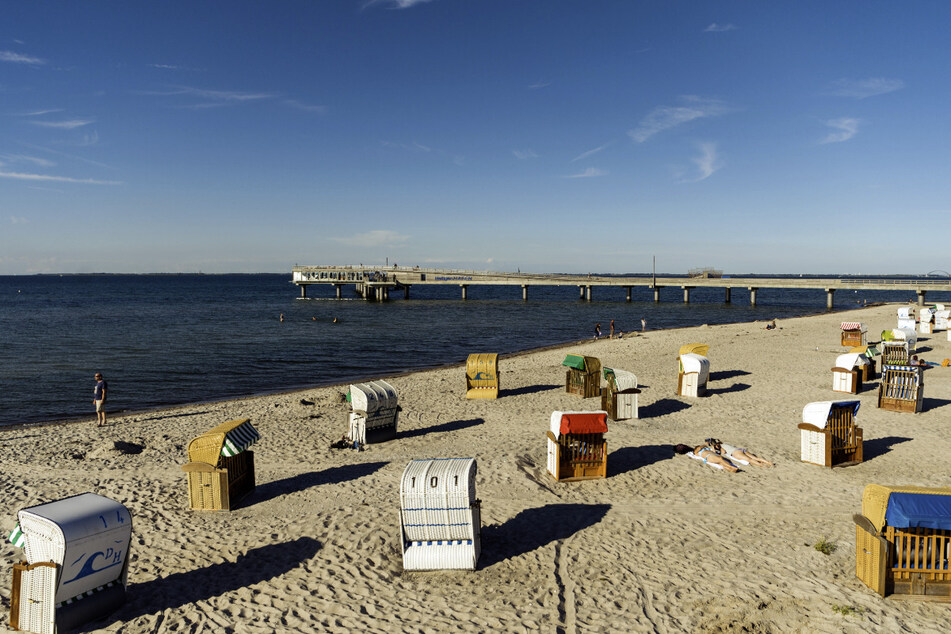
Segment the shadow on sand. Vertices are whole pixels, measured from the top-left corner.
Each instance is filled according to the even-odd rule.
[[[430,427],[418,429],[402,431],[398,432],[398,438],[403,439],[421,436],[433,433],[450,432],[480,425],[485,422],[483,418],[474,418],[465,420],[451,421]]]
[[[534,385],[530,386],[526,386],[509,390],[507,389],[500,390],[500,397],[515,396],[553,390],[558,388],[562,388],[565,386],[557,385]]]
[[[345,482],[370,475],[389,463],[385,462],[369,462],[329,468],[322,471],[310,472],[258,485],[254,491],[241,502],[240,506],[246,506],[267,501],[280,496],[302,491],[315,486]]]
[[[624,447],[610,453],[607,462],[607,477],[611,477],[664,460],[671,458],[674,454],[672,445],[648,445],[635,447]]]
[[[318,540],[308,537],[302,537],[293,541],[262,546],[251,550],[239,556],[236,561],[219,563],[129,586],[128,602],[110,618],[110,622],[127,622],[143,615],[158,613],[161,620],[161,612],[175,609],[187,604],[216,597],[229,592],[266,581],[284,574],[315,555],[322,546]]]
[[[944,399],[923,397],[922,402],[922,411],[928,411],[951,404],[951,400]]]
[[[748,384],[742,383],[737,383],[725,388],[716,388],[707,390],[707,395],[717,395],[735,392],[744,391],[752,387]]]
[[[642,407],[639,407],[639,418],[654,418],[688,409],[691,405],[678,400],[668,398],[664,398]]]
[[[863,441],[863,460],[867,461],[890,452],[893,445],[912,440],[911,438],[903,437],[890,436],[881,438]]]
[[[726,370],[722,371],[717,371],[709,373],[709,381],[723,380],[740,376],[747,376],[751,374],[749,371],[739,370]]]
[[[533,551],[550,543],[564,539],[600,522],[611,508],[610,504],[554,504],[523,510],[513,518],[499,525],[485,526],[482,531],[482,554],[479,567],[483,569],[508,559]]]

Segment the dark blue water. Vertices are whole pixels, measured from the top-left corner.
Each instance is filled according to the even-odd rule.
[[[756,308],[750,307],[748,293],[734,288],[731,304],[723,304],[724,290],[696,288],[691,293],[691,304],[683,305],[681,288],[663,289],[660,304],[654,304],[651,290],[635,287],[632,303],[625,302],[625,289],[593,289],[595,302],[579,302],[577,287],[529,289],[529,302],[521,302],[521,287],[469,287],[469,301],[461,301],[459,287],[413,287],[411,300],[403,301],[401,292],[386,304],[365,302],[345,293],[343,301],[334,300],[332,288],[309,287],[307,300],[302,300],[289,275],[259,275],[41,276],[0,276],[0,425],[92,416],[93,373],[101,370],[109,384],[109,409],[112,413],[330,384],[464,361],[470,352],[513,352],[591,337],[595,322],[601,322],[604,333],[612,317],[621,330],[638,329],[644,317],[650,329],[779,318],[826,311],[823,291],[759,289]],[[838,292],[837,308],[850,308],[858,301],[906,301],[915,297],[911,292]]]

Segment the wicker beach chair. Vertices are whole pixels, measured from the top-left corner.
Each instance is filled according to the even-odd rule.
[[[856,527],[856,576],[869,587],[883,597],[891,594],[933,601],[951,601],[951,492],[951,488],[901,487],[870,484],[865,487],[862,500],[862,513],[852,516]]]
[[[824,401],[807,404],[803,409],[802,421],[799,425],[801,441],[801,460],[807,463],[828,467],[863,462],[863,430],[856,425],[855,417],[860,405],[859,401]]]
[[[878,407],[882,409],[901,412],[917,413],[921,411],[923,402],[923,377],[922,368],[916,366],[900,365],[883,365],[882,378],[879,386],[878,399]]]
[[[865,324],[860,322],[843,322],[839,325],[842,331],[841,336],[841,345],[848,347],[858,346],[867,344],[867,328]]]
[[[10,628],[42,634],[52,634],[77,628],[88,622],[103,618],[121,606],[125,602],[132,528],[131,516],[127,508],[114,500],[90,492],[23,509],[18,514],[18,525],[10,536],[10,542],[24,550],[26,560],[14,565],[10,620]]]
[[[568,354],[561,364],[567,367],[566,376],[566,392],[585,398],[596,397],[600,395],[600,378],[601,364],[599,358],[581,355]]]
[[[601,396],[601,408],[607,412],[610,419],[615,420],[638,419],[638,395],[641,391],[637,386],[637,376],[630,372],[608,368],[603,368],[603,375],[606,381],[606,386],[602,387]]]
[[[412,460],[403,471],[400,489],[400,523],[404,570],[435,570],[454,569],[475,570],[481,550],[481,503],[476,497],[475,483],[476,461],[472,458]]]
[[[605,478],[606,474],[607,444],[604,435],[607,431],[607,411],[588,412],[556,411],[551,414],[550,428],[546,435],[548,440],[548,454],[547,465],[548,471],[557,481],[570,481]]]
[[[398,403],[398,395],[394,387],[385,381],[380,380],[371,382],[350,385],[347,395],[351,410],[348,416],[349,426],[348,436],[351,442],[361,445],[387,441],[396,437],[399,408]]]
[[[858,394],[862,388],[862,382],[865,372],[862,368],[868,364],[864,355],[860,353],[852,352],[840,355],[836,358],[836,365],[832,368],[833,378],[833,391],[854,394]]]
[[[467,359],[466,370],[466,399],[495,399],[499,397],[500,381],[498,366],[498,353],[485,353],[483,354],[470,354]]]
[[[187,449],[189,462],[181,467],[188,475],[189,506],[194,510],[229,510],[242,498],[255,489],[254,453],[248,449],[261,437],[247,418],[226,422],[195,438],[190,442]]]
[[[677,395],[685,397],[700,397],[705,394],[710,370],[710,363],[708,358],[696,353],[682,353],[679,358],[679,366],[677,390]]]

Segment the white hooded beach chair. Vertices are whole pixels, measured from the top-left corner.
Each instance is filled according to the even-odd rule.
[[[863,430],[856,425],[855,417],[860,406],[860,401],[825,401],[809,403],[802,410],[802,422],[799,426],[801,439],[801,461],[829,468],[839,464],[863,462]]]
[[[934,326],[935,330],[947,330],[949,327],[949,321],[951,321],[951,310],[943,309],[937,309],[934,315],[935,321]]]
[[[475,487],[476,463],[475,458],[451,458],[412,460],[403,471],[400,489],[400,523],[404,570],[433,570],[456,569],[472,570],[476,568],[481,548],[481,510]]]
[[[94,493],[86,493],[23,509],[18,514],[18,523],[9,540],[24,550],[26,560],[14,565],[10,624],[12,628],[42,634],[52,634],[76,628],[87,622],[99,619],[116,610],[125,600],[132,527],[131,515],[124,505]]]
[[[350,386],[347,397],[353,410],[349,413],[349,441],[362,445],[369,443],[381,442],[395,438],[397,433],[398,405],[398,396],[395,388],[386,381],[379,380],[366,383],[354,384]]]
[[[837,356],[836,365],[832,368],[833,378],[833,391],[854,394],[858,394],[862,388],[862,379],[864,372],[863,367],[868,364],[868,360],[863,354],[857,353],[848,353]]]
[[[710,363],[708,358],[695,353],[680,354],[679,361],[679,366],[677,394],[684,397],[699,397],[705,395],[709,375]]]
[[[607,385],[601,388],[602,409],[607,411],[609,418],[615,420],[638,419],[638,395],[641,391],[637,386],[637,376],[630,372],[608,368],[603,368],[603,374]]]
[[[902,306],[897,309],[897,328],[908,328],[915,330],[917,323],[915,311],[914,307],[910,306]]]
[[[920,312],[919,323],[919,332],[923,334],[932,334],[935,325],[934,321],[935,311],[930,308],[922,308]]]

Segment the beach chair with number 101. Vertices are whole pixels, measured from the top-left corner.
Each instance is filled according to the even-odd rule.
[[[188,474],[189,505],[192,510],[229,510],[242,498],[255,489],[254,453],[248,449],[261,437],[247,418],[224,423],[193,439],[187,449],[189,462],[181,467]]]

